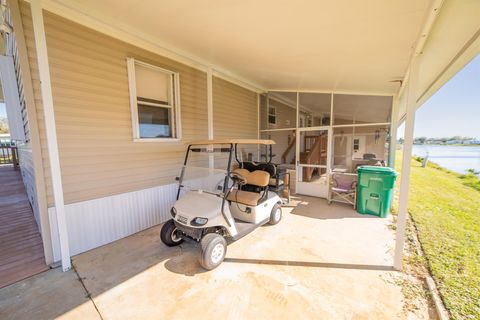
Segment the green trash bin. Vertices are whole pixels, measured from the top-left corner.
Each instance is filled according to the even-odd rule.
[[[384,218],[388,216],[392,202],[395,182],[397,174],[393,169],[388,167],[366,166],[362,166],[358,168],[357,201],[357,211],[362,214],[366,214],[375,215]]]

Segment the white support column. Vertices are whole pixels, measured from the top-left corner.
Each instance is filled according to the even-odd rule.
[[[396,154],[397,140],[398,122],[399,114],[398,116],[399,102],[399,97],[395,96],[393,100],[391,116],[390,135],[389,151],[388,162],[388,166],[392,168],[396,167],[395,166]]]
[[[209,67],[207,70],[207,113],[208,121],[207,119],[208,133],[208,139],[213,139],[214,137],[213,118],[213,73],[211,68]],[[209,154],[209,168],[214,168],[214,156],[213,154]]]
[[[260,120],[261,98],[260,93],[257,93],[257,139],[259,139],[261,138],[260,129]],[[257,145],[257,157],[256,162],[260,161],[260,145]]]
[[[396,241],[394,261],[394,268],[401,271],[403,262],[403,254],[405,239],[406,220],[408,212],[408,197],[410,178],[410,166],[411,162],[414,128],[414,123],[416,108],[416,89],[418,80],[419,66],[419,56],[415,56],[412,60],[410,71],[407,95],[405,130],[403,149],[403,155],[401,177],[399,199],[399,206],[397,220]]]
[[[71,266],[69,246],[67,226],[66,221],[64,199],[57,140],[56,129],[56,124],[54,116],[53,99],[48,58],[41,0],[32,0],[30,3],[31,7],[32,19],[35,38],[36,51],[41,85],[42,100],[45,122],[50,169],[54,199],[55,208],[60,242],[62,269],[65,271],[71,270]]]

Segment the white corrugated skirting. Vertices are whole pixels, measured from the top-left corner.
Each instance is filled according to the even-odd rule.
[[[172,184],[96,199],[65,205],[70,252],[72,256],[109,243],[166,221],[170,218],[170,209],[176,200],[177,184]],[[61,259],[55,207],[48,208],[50,225],[52,234],[52,243],[55,262]]]

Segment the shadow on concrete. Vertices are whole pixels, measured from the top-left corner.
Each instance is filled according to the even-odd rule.
[[[347,218],[366,219],[379,219],[376,216],[360,214],[354,210],[352,205],[345,204],[337,202],[328,203],[326,199],[304,196],[302,196],[301,200],[286,207],[287,208],[292,208],[290,213],[296,215],[317,219],[343,219]]]
[[[234,258],[225,258],[224,262],[231,263],[257,264],[268,265],[291,266],[311,267],[320,268],[350,269],[361,270],[386,271],[392,271],[394,270],[393,266],[381,265],[350,264],[338,263],[317,262],[299,261],[275,260],[252,259]]]
[[[171,272],[188,276],[194,276],[197,274],[208,272],[209,270],[204,269],[198,262],[198,257],[200,253],[199,245],[194,243],[189,242],[185,242],[180,245],[181,250],[181,254],[172,257],[165,262],[165,268]]]

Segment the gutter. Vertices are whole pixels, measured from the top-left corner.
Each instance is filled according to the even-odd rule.
[[[414,49],[409,59],[408,66],[404,76],[402,80],[402,83],[397,93],[397,97],[401,97],[404,91],[409,78],[412,61],[414,57],[421,55],[425,44],[429,36],[433,26],[437,18],[444,1],[445,0],[432,0],[432,1],[426,13],[424,20],[425,21],[420,33],[417,37],[417,39],[413,48]]]

